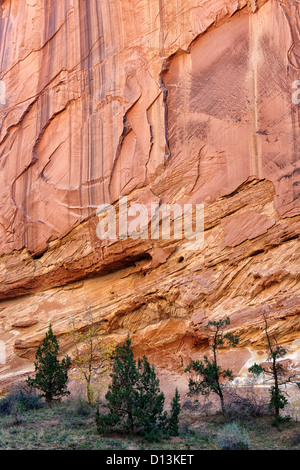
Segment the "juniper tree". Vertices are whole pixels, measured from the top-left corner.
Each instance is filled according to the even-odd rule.
[[[135,385],[138,379],[138,373],[131,345],[131,341],[129,337],[127,337],[122,346],[117,345],[116,349],[116,353],[114,358],[112,372],[111,376],[112,380],[107,392],[106,397],[111,415],[115,417],[115,420],[122,423],[122,427],[128,428],[130,432],[134,432],[134,411],[138,397],[138,393],[135,387]]]
[[[165,396],[160,390],[159,385],[159,381],[157,378],[154,366],[151,366],[146,356],[142,359],[138,359],[137,369],[138,377],[136,384],[136,390],[138,394],[136,403],[134,409],[134,415],[136,422],[136,427],[144,434],[148,435],[154,431],[159,432],[160,429],[165,426],[166,416],[164,409]]]
[[[97,410],[96,420],[97,428],[100,434],[105,434],[116,430],[133,434],[139,434],[150,440],[159,440],[163,433],[166,437],[170,434],[175,435],[178,430],[178,417],[180,409],[179,400],[179,395],[177,391],[174,398],[170,418],[164,410],[164,406],[165,398],[159,387],[159,382],[153,365],[151,366],[146,356],[136,362],[134,359],[133,351],[131,347],[131,341],[128,335],[122,346],[117,345],[111,376],[111,382],[106,396],[109,413],[102,415]]]
[[[175,393],[175,394],[172,400],[171,411],[170,416],[168,422],[168,430],[171,436],[178,436],[179,431],[178,426],[179,420],[179,416],[181,409],[180,401],[180,397],[177,387]]]
[[[43,396],[47,403],[51,403],[54,399],[70,394],[67,390],[68,372],[71,365],[71,361],[69,357],[63,358],[61,362],[58,360],[59,347],[57,339],[52,330],[51,323],[42,343],[37,350],[35,360],[35,378],[27,378],[27,384],[30,386],[40,390],[42,398]]]
[[[191,362],[184,371],[188,372],[192,372],[196,374],[196,378],[189,378],[189,395],[201,394],[207,396],[211,393],[215,393],[219,397],[221,405],[222,412],[226,413],[223,391],[224,381],[233,379],[233,372],[229,369],[223,369],[218,365],[217,356],[217,350],[227,345],[234,347],[238,344],[239,340],[238,336],[230,333],[224,333],[224,331],[230,324],[230,318],[228,317],[215,321],[209,321],[206,327],[210,331],[210,335],[212,338],[211,348],[212,352],[212,359],[209,359],[206,354],[203,361],[196,360]]]

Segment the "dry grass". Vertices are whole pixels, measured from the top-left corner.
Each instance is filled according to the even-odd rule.
[[[165,450],[220,450],[218,436],[224,425],[229,422],[236,422],[249,436],[249,450],[300,450],[300,424],[292,421],[282,423],[278,428],[271,425],[272,417],[265,416],[240,420],[236,417],[224,416],[220,414],[208,415],[200,415],[196,409],[183,409],[180,419],[180,432],[178,437],[155,444],[144,443],[141,438],[125,436],[114,436],[107,438],[100,437],[96,430],[95,419],[96,406],[90,407],[81,400],[69,400],[49,407],[23,412],[14,412],[6,416],[0,417],[0,450],[132,450]]]

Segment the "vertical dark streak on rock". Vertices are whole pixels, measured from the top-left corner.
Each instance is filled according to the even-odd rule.
[[[166,25],[164,7],[164,0],[159,0],[159,11],[160,23],[159,42],[159,52],[162,57],[164,57],[165,53],[164,48],[165,36],[164,38],[165,33],[165,29]]]
[[[93,138],[94,132],[94,118],[92,113],[93,93],[93,78],[92,55],[91,49],[92,47],[92,34],[91,11],[91,3],[93,4],[95,0],[92,0],[86,4],[86,28],[87,40],[88,68],[88,103],[89,109],[88,114],[89,118],[88,133],[88,156],[88,178],[87,176],[88,184],[88,214],[91,215],[91,206],[95,205],[94,199],[93,184],[90,184],[94,177],[94,142]]]
[[[11,186],[10,195],[11,200],[15,208],[14,214],[10,224],[12,234],[14,231],[14,225],[18,210],[18,207],[15,201],[14,195],[14,191],[15,183],[19,176],[21,176],[22,175],[18,175],[13,181]],[[29,106],[23,114],[20,119],[18,125],[19,128],[22,128],[22,124],[24,120],[29,113],[37,102],[38,100],[38,96]],[[31,162],[28,167],[27,167],[22,171],[27,171],[27,169],[36,161],[31,161]],[[22,236],[22,239],[24,243],[25,241],[25,231]],[[3,142],[2,140],[1,145]]]
[[[51,73],[53,66],[53,61],[56,55],[53,53],[55,50],[54,46],[56,41],[55,35],[56,27],[56,9],[53,5],[53,0],[50,0],[50,7],[47,1],[45,6],[45,24],[43,29],[44,33],[44,40],[45,46],[42,52],[42,62],[41,67],[42,75],[46,83],[50,82],[51,77]],[[52,38],[50,42],[48,38]]]
[[[64,108],[51,116],[49,116],[49,97],[46,93],[45,95],[37,101],[37,113],[41,114],[37,121],[41,124],[35,129],[39,129],[32,152],[32,158],[29,164],[17,175],[12,184],[11,198],[16,208],[21,209],[25,231],[24,229],[23,241],[28,241],[28,219],[35,222],[44,223],[41,220],[28,217],[27,198],[26,196],[29,195],[29,201],[31,192],[30,187],[32,182],[31,179],[31,172],[29,171],[38,160],[37,149],[47,129],[55,118],[66,110],[74,100],[71,100],[66,104]],[[17,205],[14,195],[14,191],[16,182],[20,177],[24,177],[23,186],[21,187],[23,198],[20,206]],[[43,166],[45,170],[47,165]],[[44,123],[44,126],[40,126]]]
[[[86,110],[85,89],[85,71],[84,73],[85,65],[85,56],[86,58],[85,49],[85,39],[83,27],[85,10],[85,4],[82,0],[78,0],[78,21],[80,48],[80,57],[81,71],[83,84],[83,91],[84,95],[83,97],[82,116],[81,120],[82,124],[81,137],[81,151],[80,164],[79,187],[79,200],[81,211],[81,218],[82,216],[82,208],[83,204],[82,199],[82,191],[83,169],[83,158],[85,150],[84,142],[85,138],[84,134],[85,130],[84,126],[85,118],[87,114]]]
[[[123,118],[123,130],[121,135],[119,139],[119,143],[116,151],[116,155],[113,164],[112,168],[109,182],[108,187],[109,196],[110,200],[109,203],[115,202],[111,200],[111,191],[110,193],[112,179],[114,174],[117,163],[119,159],[126,136],[132,131],[132,128],[127,115],[128,113],[136,103],[136,101],[131,107],[125,114]]]
[[[86,105],[87,109],[84,118],[85,120],[88,115],[87,122],[87,134],[83,140],[87,139],[87,145],[83,147],[87,149],[87,157],[86,178],[88,187],[87,191],[88,203],[89,208],[91,204],[91,200],[90,187],[89,182],[91,178],[91,137],[91,128],[90,130],[91,122],[91,97],[92,95],[90,71],[91,65],[90,47],[91,43],[90,38],[90,27],[89,23],[90,15],[90,2],[86,2],[82,0],[79,2],[81,11],[80,20],[81,21],[80,26],[81,36],[83,39],[81,48],[82,68],[86,74],[86,78],[87,82],[85,84],[87,89],[87,93],[86,97],[87,101]],[[81,192],[81,186],[80,189]]]
[[[100,134],[99,139],[101,139],[101,156],[100,154],[101,161],[101,165],[102,189],[102,200],[101,202],[104,204],[106,200],[105,193],[105,187],[104,168],[104,155],[103,128],[103,122],[101,116],[100,118]],[[100,204],[100,200],[99,203]]]
[[[100,131],[99,140],[101,147],[101,153],[96,157],[101,159],[101,174],[102,182],[100,183],[102,186],[102,203],[105,203],[105,191],[104,168],[104,152],[103,137],[104,139],[103,130],[103,121],[101,116],[99,116],[100,126]],[[102,11],[101,7],[101,3],[96,1],[96,11],[98,31],[98,36],[103,38],[104,34],[103,21]],[[103,73],[105,69],[104,63],[98,67],[99,75],[99,86],[101,91],[100,94],[100,101],[102,101],[102,95],[104,87],[105,82]],[[99,65],[104,57],[104,48],[101,40],[99,43],[99,47],[98,51],[99,55],[98,59]],[[100,200],[97,201],[97,205],[100,204]]]
[[[300,12],[298,1],[296,4],[292,1],[292,5],[297,11],[296,15],[291,11],[290,4],[283,1],[279,1],[280,6],[286,19],[288,25],[290,29],[290,33],[292,38],[292,43],[288,51],[287,58],[288,63],[287,68],[287,75],[290,80],[290,88],[292,91],[292,83],[299,78],[300,66],[300,54],[297,54],[297,49],[299,49],[300,29],[300,22],[299,18]],[[293,152],[291,160],[291,164],[295,166],[299,160],[300,146],[300,107],[292,103],[291,99],[291,116],[293,139]],[[292,201],[296,200],[299,196],[297,184],[291,185],[292,197]],[[296,173],[296,169],[295,167],[294,177]]]
[[[291,84],[296,78],[300,79],[295,73],[295,68],[299,73],[300,69],[300,65],[298,56],[295,49],[299,43],[299,19],[296,14],[296,18],[292,19],[292,12],[287,10],[287,5],[282,2],[279,2],[290,29],[290,33],[292,38],[292,44],[288,51],[287,57],[288,63],[288,67],[287,72],[288,76],[292,75],[291,80]],[[300,137],[295,134],[297,128],[299,130],[300,119],[299,118],[300,108],[298,110],[296,119],[295,112],[295,106],[291,105],[291,115],[293,126],[293,135],[294,153],[292,163],[296,163],[298,159],[298,153],[295,145],[298,141]],[[295,37],[298,29],[298,41]],[[299,9],[298,5],[296,8]],[[292,56],[294,60],[292,61]],[[299,10],[298,12],[300,14]]]
[[[111,8],[109,3],[108,14],[109,12],[109,22],[110,28],[109,26],[110,34],[109,43],[112,47],[112,57],[113,65],[112,67],[113,73],[112,87],[113,93],[116,89],[116,71],[117,67],[116,60],[116,45],[114,31],[114,22],[112,21]],[[119,127],[115,123],[115,117],[116,116],[112,115],[112,125],[113,141],[112,143],[113,147],[113,151],[115,154],[115,159],[114,159],[112,172],[109,185],[109,198],[110,196],[110,185],[112,178],[113,171],[120,154],[121,149],[120,144],[122,137],[119,140],[119,144],[116,143],[117,139],[116,130]],[[112,109],[114,105],[114,101],[112,101]],[[123,128],[123,134],[124,132],[124,126]],[[124,119],[123,122],[124,124]]]
[[[37,108],[38,117],[36,121],[36,138],[32,153],[32,160],[28,168],[23,172],[25,175],[22,188],[23,192],[22,209],[24,228],[24,236],[23,238],[24,246],[28,246],[29,242],[29,232],[28,219],[27,215],[29,211],[27,196],[30,198],[32,182],[31,176],[32,174],[29,169],[38,159],[36,151],[41,139],[50,123],[53,119],[50,119],[50,103],[47,90],[41,94],[40,98],[37,102]],[[57,21],[56,12],[57,11],[54,0],[44,1],[44,26],[41,32],[44,36],[43,41],[44,46],[42,50],[39,83],[38,89],[43,89],[45,83],[49,83],[51,81],[53,69],[53,64],[55,60],[55,53]]]
[[[4,31],[4,27],[3,30],[1,26],[2,20],[4,24],[4,21],[3,21],[1,16],[0,20],[0,44],[2,44],[1,64],[0,73],[3,71],[3,65],[6,47],[7,34],[10,22],[11,6],[12,0],[11,0],[9,6],[8,16],[6,24],[5,33]],[[2,39],[3,37],[3,31],[4,33],[4,40]]]
[[[65,0],[65,8],[64,12],[65,22],[65,51],[66,65],[66,69],[69,70],[69,63],[68,59],[69,55],[68,53],[69,35],[69,28],[68,13],[70,6],[70,0]],[[69,187],[71,187],[71,179],[72,157],[72,144],[73,140],[72,129],[72,113],[68,113],[68,118],[69,134],[70,142],[68,150],[68,157],[69,179]],[[68,191],[66,197],[68,208],[71,204],[70,195]],[[68,210],[68,224],[70,224],[70,213]],[[68,101],[70,100],[70,96],[68,93]],[[69,74],[66,79],[69,81]],[[80,190],[79,193],[80,195]]]
[[[145,165],[145,185],[147,182],[147,171],[148,171],[147,167],[151,157],[151,153],[154,145],[154,137],[153,128],[151,123],[149,114],[148,110],[146,110],[146,114],[147,120],[149,126],[150,136],[150,144],[149,148],[148,157],[147,161]]]

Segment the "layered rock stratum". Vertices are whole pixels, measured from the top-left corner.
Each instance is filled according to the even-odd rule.
[[[300,201],[299,194],[300,108],[297,91],[300,86],[300,6],[296,0],[239,1],[235,0],[0,0],[0,79],[6,94],[0,105],[0,336],[6,357],[0,365],[0,381],[3,386],[32,371],[35,352],[51,322],[64,354],[72,349],[68,332],[73,318],[80,329],[87,305],[91,307],[107,337],[121,342],[130,332],[136,356],[146,354],[164,375],[167,388],[185,387],[184,370],[190,359],[201,358],[208,348],[207,321],[230,316],[230,331],[241,335],[238,348],[224,351],[221,358],[242,381],[250,365],[268,356],[262,314],[267,311],[270,332],[289,352],[287,357],[291,370],[299,368],[299,255]],[[204,204],[204,242],[201,248],[187,250],[185,239],[128,237],[103,242],[97,235],[97,208],[102,204],[112,204],[118,209],[121,196],[145,206],[168,204]]]

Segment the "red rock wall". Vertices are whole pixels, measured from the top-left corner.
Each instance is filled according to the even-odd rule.
[[[292,365],[296,368],[299,339],[299,106],[293,102],[293,82],[300,80],[299,5],[296,0],[240,1],[211,0],[197,5],[191,0],[116,0],[64,0],[40,1],[1,0],[0,7],[0,80],[5,83],[5,103],[0,104],[0,339],[5,344],[6,360],[0,368],[2,383],[32,370],[35,349],[51,321],[65,351],[70,349],[70,341],[66,335],[72,315],[79,323],[87,304],[99,315],[107,335],[122,340],[130,331],[137,354],[146,353],[161,370],[174,373],[173,380],[177,381],[190,358],[201,357],[208,343],[204,327],[208,320],[230,315],[232,329],[242,337],[236,353],[229,351],[224,355],[242,378],[250,364],[267,353],[261,312],[268,309],[271,332],[289,348]],[[98,240],[96,208],[103,203],[117,204],[120,195],[141,203],[205,204],[204,246],[201,250],[185,251],[183,240],[128,239],[107,244]]]

